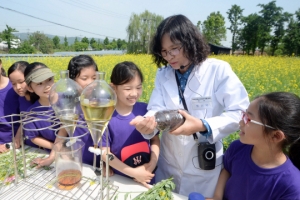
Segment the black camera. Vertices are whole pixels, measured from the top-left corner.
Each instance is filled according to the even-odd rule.
[[[211,170],[215,168],[216,160],[216,151],[215,144],[211,144],[208,142],[202,142],[198,144],[198,160],[200,168],[204,170]]]

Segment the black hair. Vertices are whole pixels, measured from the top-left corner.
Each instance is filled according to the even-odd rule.
[[[142,83],[143,81],[143,75],[141,71],[133,62],[125,61],[120,63],[119,63],[113,68],[112,73],[110,79],[112,84],[113,83],[115,85],[121,85],[127,83],[134,78],[136,74],[140,77]]]
[[[48,68],[45,64],[38,62],[32,62],[34,63],[30,63],[26,68],[24,72],[24,76],[26,79],[26,75],[27,76],[35,70],[39,69],[40,68]],[[34,92],[30,92],[30,99],[31,103],[33,103],[37,101],[40,97],[35,93]],[[28,85],[29,88],[31,84],[31,81]]]
[[[207,43],[202,35],[198,29],[188,18],[183,15],[173,15],[163,20],[158,27],[156,32],[154,36],[151,41],[150,46],[152,56],[157,66],[161,68],[161,64],[166,65],[168,63],[161,55],[162,45],[161,47],[162,38],[165,34],[169,34],[170,39],[173,43],[177,42],[181,42],[183,49],[184,54],[192,64],[197,65],[204,61],[210,53],[210,49]]]
[[[3,68],[3,65],[1,68],[1,75],[6,77],[6,72]],[[0,58],[0,66],[2,64],[2,60]]]
[[[1,71],[1,75],[6,77],[6,72],[3,68],[2,66]]]
[[[258,102],[258,111],[259,117],[262,123],[273,127],[278,130],[281,130],[285,135],[285,139],[282,144],[283,151],[287,151],[289,157],[295,166],[300,170],[300,116],[300,98],[296,95],[292,93],[286,92],[273,92],[266,94],[262,95],[255,98]],[[267,128],[269,127],[264,127],[264,133],[266,134],[270,133],[274,129]]]
[[[73,57],[70,61],[68,65],[69,74],[69,78],[73,80],[78,76],[79,76],[82,69],[88,67],[92,67],[92,65],[95,69],[95,71],[98,71],[98,69],[97,65],[92,57],[88,55],[80,55]]]
[[[24,61],[18,61],[16,62],[10,66],[10,68],[8,70],[8,76],[12,73],[17,70],[22,72],[24,75],[24,72],[26,68],[29,64],[28,62]]]

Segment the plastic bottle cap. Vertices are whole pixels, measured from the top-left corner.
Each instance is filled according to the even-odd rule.
[[[188,199],[189,200],[205,200],[205,198],[202,194],[195,192],[193,192],[189,194]]]

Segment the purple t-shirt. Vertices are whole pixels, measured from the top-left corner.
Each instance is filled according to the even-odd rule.
[[[4,88],[0,90],[0,144],[8,143],[12,141],[12,124],[7,122],[11,122],[11,117],[3,117],[14,114],[19,114],[19,109],[18,94],[13,90],[11,82],[8,82],[8,85]],[[18,129],[19,125],[19,123],[14,123],[14,132],[16,133]],[[19,117],[15,116],[17,117],[13,117],[14,122],[15,121],[19,121]]]
[[[20,112],[24,111],[28,111],[26,110],[33,104],[29,101],[25,99],[27,98],[19,96],[19,105],[20,109],[19,107]]]
[[[300,171],[294,166],[288,157],[287,160],[283,165],[270,169],[261,168],[252,161],[251,156],[253,145],[245,145],[238,140],[233,142],[224,154],[224,167],[231,175],[226,184],[224,194],[224,199],[229,200],[241,199],[246,200],[268,200],[266,199],[275,200],[300,200]]]
[[[45,115],[38,114],[31,115],[34,117],[39,120],[29,122],[24,124],[24,136],[25,134],[26,139],[32,139],[37,137],[41,137],[51,142],[54,142],[56,137],[55,132],[55,130],[51,130],[59,127],[59,125],[52,127],[52,129],[48,128],[49,127],[53,125],[53,123],[46,120],[55,115],[51,106],[47,107],[42,107],[40,108],[38,107],[42,105],[37,100],[33,105],[28,108],[27,111],[29,112],[33,109],[38,112],[43,111],[48,113]],[[36,129],[43,129],[41,130],[34,130]],[[25,130],[26,129],[31,129],[29,130]]]
[[[80,138],[85,144],[83,151],[82,162],[86,164],[93,165],[94,155],[94,153],[92,153],[87,149],[90,147],[94,147],[93,138],[92,140],[91,134],[90,134],[88,129],[87,128],[77,127],[76,128],[74,132],[74,136],[81,136],[87,132],[89,133]],[[100,165],[100,155],[97,155],[96,158],[96,166],[99,167]],[[79,120],[84,121],[84,118],[81,114]]]
[[[150,141],[145,139],[141,134],[141,133],[136,130],[135,127],[130,125],[129,122],[137,116],[140,115],[144,115],[147,111],[147,104],[138,102],[133,106],[132,112],[127,116],[123,116],[119,115],[117,111],[114,112],[110,121],[108,125],[108,142],[106,142],[106,138],[105,133],[102,138],[102,143],[103,147],[109,146],[112,153],[119,159],[124,163],[132,167],[136,167],[149,162],[150,160],[151,149],[150,148]],[[119,174],[123,176],[127,176],[126,175],[114,169],[113,170],[115,174]]]

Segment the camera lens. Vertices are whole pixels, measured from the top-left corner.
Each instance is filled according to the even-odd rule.
[[[210,160],[212,160],[214,157],[214,152],[210,150],[207,150],[204,155],[205,159]]]

